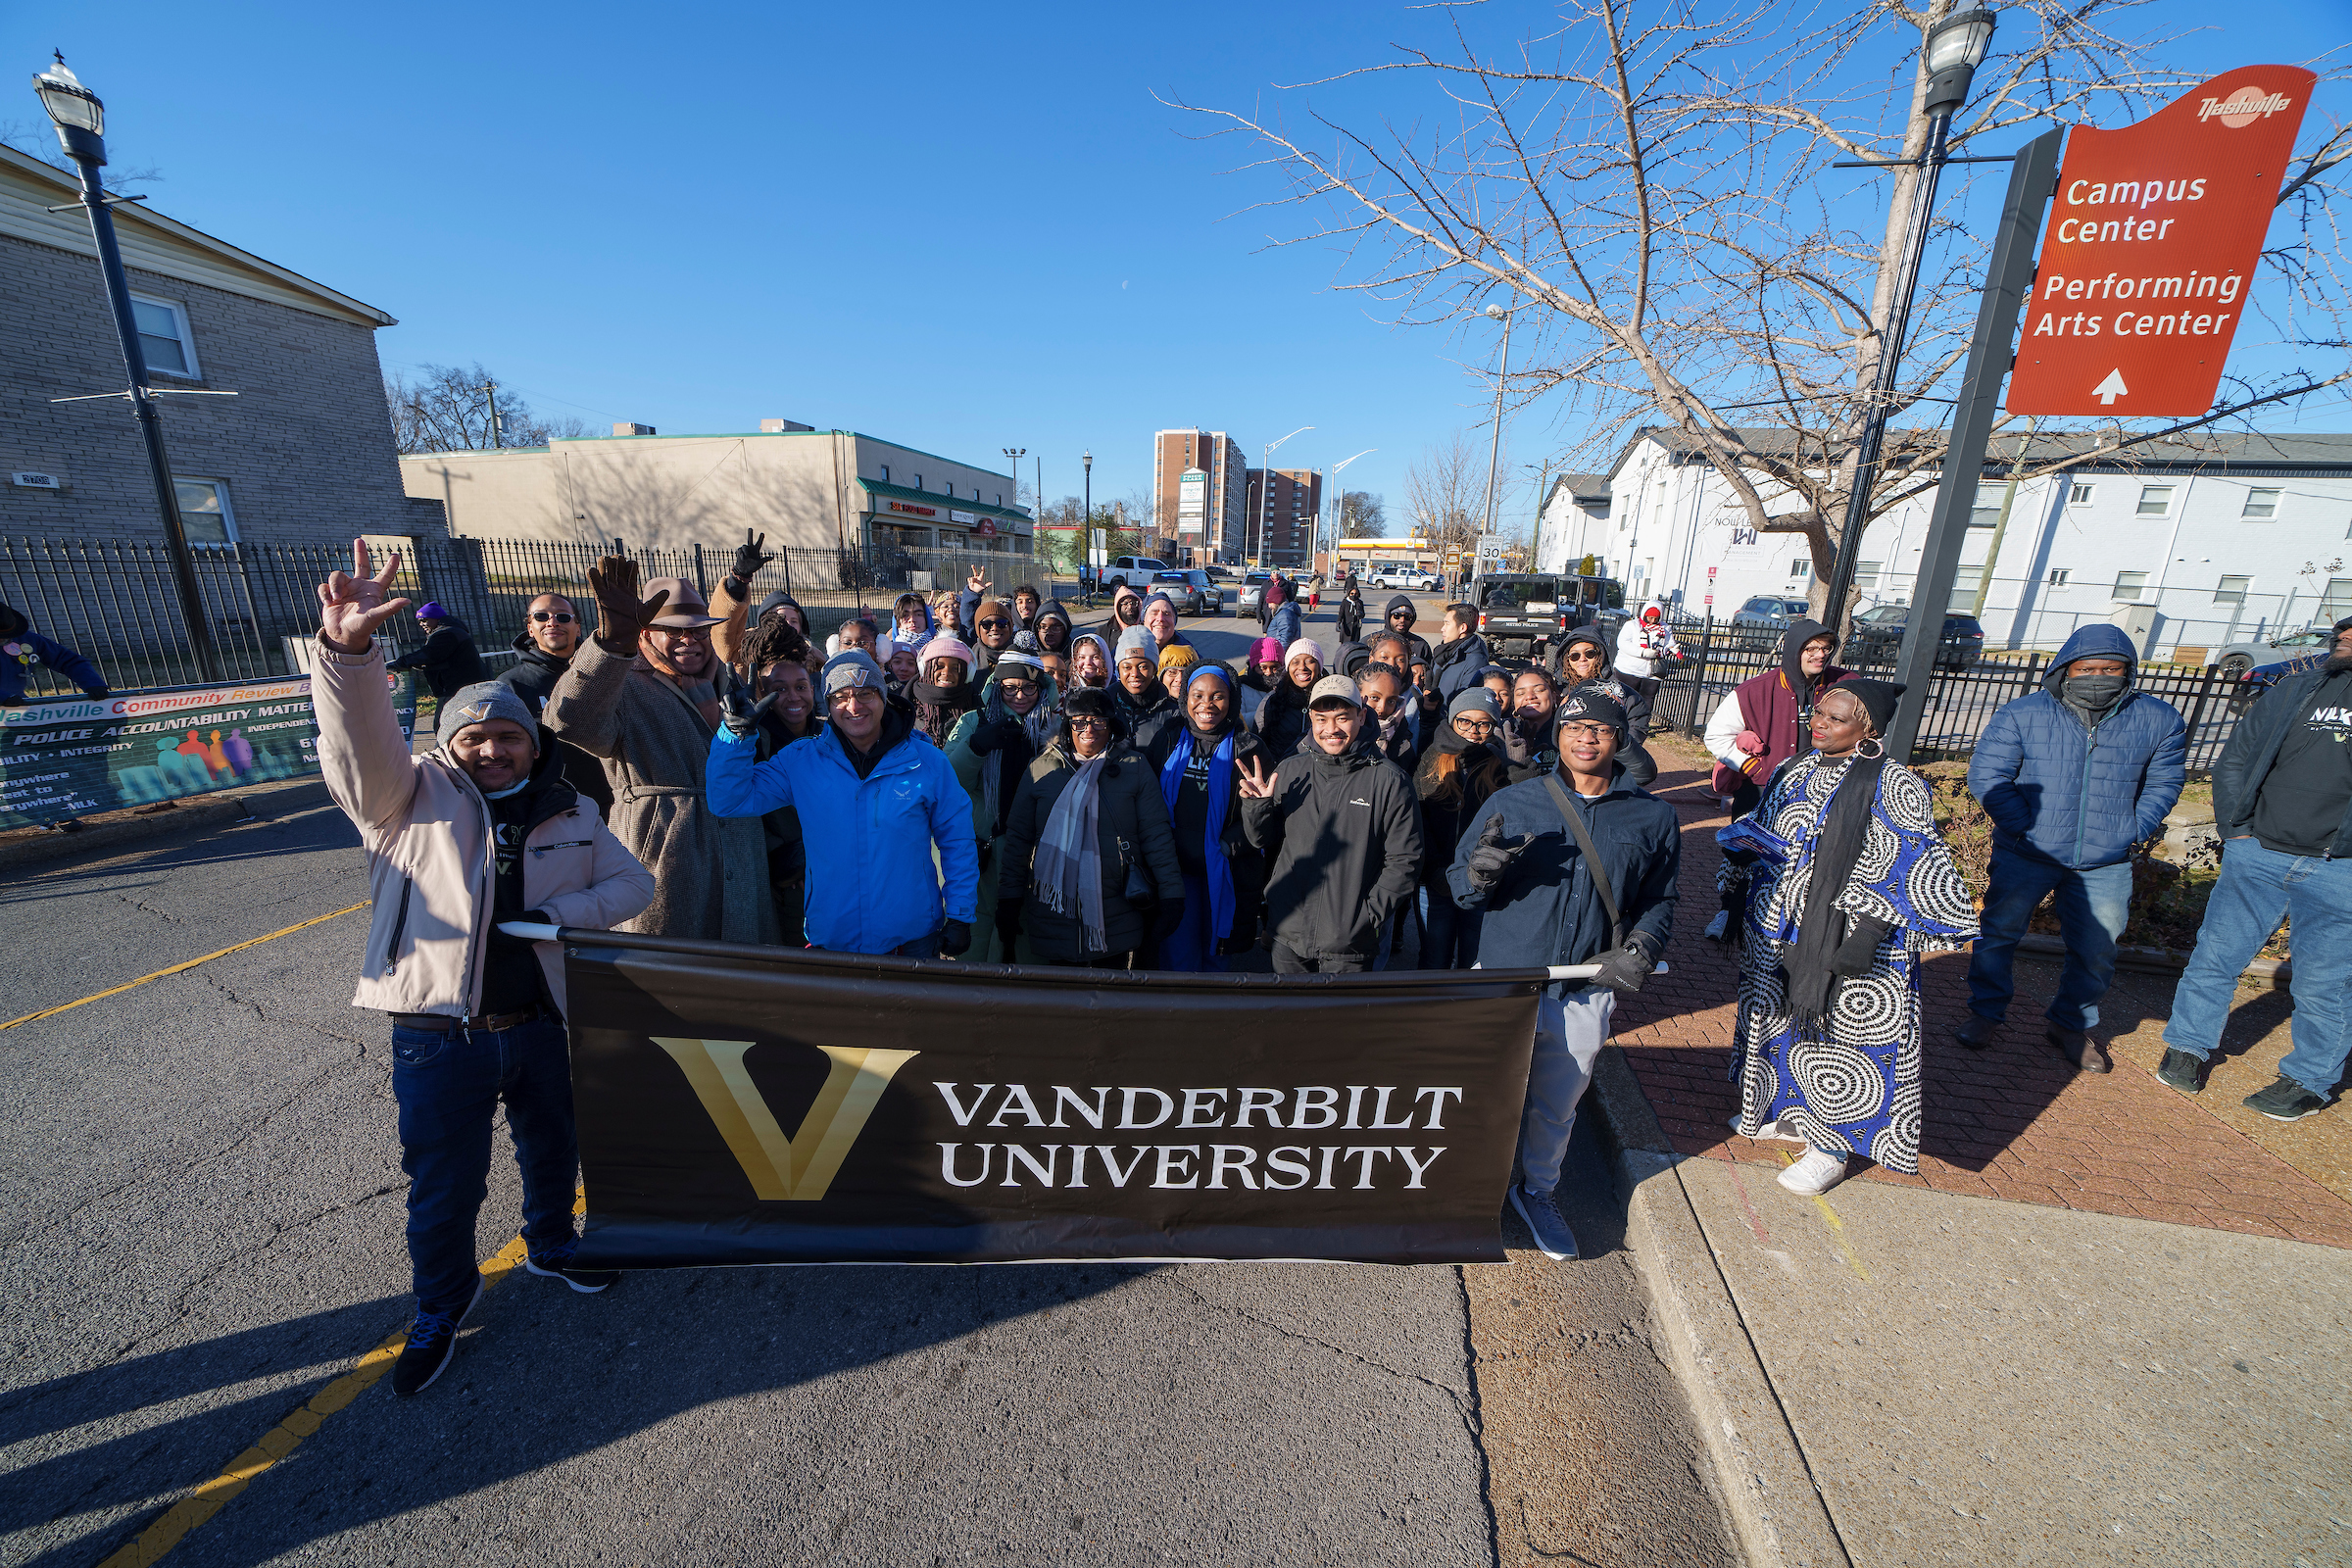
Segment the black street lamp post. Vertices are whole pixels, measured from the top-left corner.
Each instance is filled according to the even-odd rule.
[[[209,625],[177,504],[175,486],[165,448],[110,209],[99,172],[106,162],[103,103],[66,68],[60,53],[53,68],[33,76],[36,93],[55,125],[64,151],[77,167],[83,205],[91,227],[129,382],[125,395],[132,404],[148,459],[189,643],[202,675],[210,683],[225,678]]]
[[[1824,622],[1835,630],[1841,625],[1868,521],[1870,502],[1880,470],[1882,448],[1940,172],[1948,162],[1950,121],[1967,98],[1975,71],[1984,60],[1997,20],[1990,9],[1974,9],[1952,15],[1930,31],[1922,53],[1929,77],[1922,109],[1931,121],[1928,142],[1916,164],[1921,173],[1894,290],[1893,309],[1870,392],[1838,549],[1825,600]],[[1914,167],[1912,160],[1842,164],[1838,167]],[[1941,606],[1933,611],[1940,627]]]

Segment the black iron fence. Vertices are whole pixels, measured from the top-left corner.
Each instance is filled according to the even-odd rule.
[[[197,684],[205,678],[192,654],[168,553],[161,544],[0,536],[0,600],[23,612],[36,631],[88,657],[117,690]],[[467,625],[485,656],[499,654],[521,629],[528,601],[545,592],[564,593],[594,622],[588,569],[605,554],[623,554],[638,564],[641,577],[681,576],[709,596],[733,564],[733,545],[635,550],[619,539],[601,544],[459,538],[417,540],[403,561],[393,590],[417,605],[436,600]],[[311,636],[318,623],[317,584],[352,564],[347,546],[246,544],[196,552],[196,571],[203,612],[229,680],[257,679],[295,672],[286,641]],[[782,550],[751,582],[755,599],[778,589],[795,595],[819,632],[865,608],[886,612],[898,592],[961,590],[975,569],[1001,594],[1030,582],[1051,598],[1056,586],[1034,556],[1010,551],[915,553],[885,546],[867,550]],[[72,684],[44,668],[28,672],[27,696],[69,695]],[[388,641],[403,653],[421,640],[416,621],[401,615],[384,628]]]
[[[1689,662],[1667,672],[1654,710],[1654,725],[1699,738],[1724,698],[1744,679],[1781,666],[1781,633],[1771,628],[1711,620],[1679,620],[1676,637]],[[2005,703],[2039,690],[2052,662],[2046,652],[1984,655],[1971,650],[1939,662],[1929,692],[1915,755],[1921,761],[1967,757],[1994,712]],[[2191,777],[2208,776],[2244,704],[2238,681],[2213,664],[2200,669],[2142,668],[2134,688],[2165,700],[2180,711],[2187,725],[2187,764]],[[1899,649],[1888,647],[1838,662],[1872,675],[1890,676]]]

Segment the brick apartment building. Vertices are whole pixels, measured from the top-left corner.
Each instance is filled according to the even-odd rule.
[[[1188,564],[1239,562],[1244,553],[1247,462],[1239,443],[1223,432],[1195,429],[1162,429],[1154,434],[1152,492],[1159,534],[1175,540],[1179,560]]]
[[[233,397],[165,397],[159,401],[184,526],[192,546],[225,553],[239,543],[333,543],[364,533],[406,534],[430,526],[404,494],[373,332],[395,322],[387,314],[132,202],[113,209],[152,384],[159,389],[234,391]],[[119,401],[52,402],[122,390],[124,371],[88,223],[80,209],[46,210],[77,199],[76,180],[31,156],[0,145],[0,534],[156,542],[164,536],[143,446],[128,406]]]
[[[1320,506],[1322,473],[1315,469],[1272,469],[1272,491],[1261,512],[1261,488],[1267,470],[1252,468],[1247,470],[1246,494],[1249,552],[1266,565],[1305,568],[1311,566]]]

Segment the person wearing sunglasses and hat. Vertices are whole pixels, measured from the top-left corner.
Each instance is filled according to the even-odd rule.
[[[1921,970],[1926,955],[1965,949],[1980,933],[1973,898],[1936,827],[1929,784],[1886,753],[1879,740],[1893,720],[1901,684],[1849,676],[1817,694],[1808,722],[1811,750],[1780,766],[1754,811],[1724,830],[1725,879],[1746,878],[1735,924],[1743,941],[1733,1054],[1742,1102],[1733,1128],[1743,1137],[1797,1142],[1806,1152],[1777,1179],[1791,1192],[1816,1197],[1843,1178],[1855,1153],[1899,1173],[1917,1173],[1923,1114]]]
[[[552,591],[535,597],[525,611],[524,628],[511,644],[519,657],[494,678],[514,689],[530,708],[535,720],[541,717],[549,695],[578,650],[584,630],[581,617],[572,600]],[[567,783],[597,804],[601,812],[610,817],[612,794],[600,760],[574,745],[558,740],[559,764]]]
[[[774,945],[781,930],[768,883],[765,836],[760,820],[727,818],[711,810],[705,791],[706,762],[722,718],[721,696],[739,683],[712,647],[711,628],[721,622],[691,582],[662,576],[640,584],[635,562],[608,555],[589,573],[597,602],[597,630],[557,681],[544,709],[544,720],[561,738],[601,759],[613,798],[612,831],[656,876],[653,904],[621,929],[653,935]]]
[[[1556,1194],[1577,1110],[1601,1047],[1609,1037],[1617,992],[1641,990],[1671,938],[1679,876],[1680,827],[1674,808],[1632,785],[1616,756],[1628,737],[1628,718],[1621,703],[1589,688],[1566,697],[1555,713],[1556,768],[1498,790],[1474,811],[1465,811],[1446,875],[1458,909],[1478,922],[1476,958],[1487,969],[1514,969],[1597,963],[1601,971],[1589,980],[1551,981],[1541,999],[1518,1147],[1522,1177],[1508,1195],[1544,1253],[1558,1260],[1578,1256],[1577,1238],[1557,1205]]]
[[[437,703],[445,701],[460,690],[490,678],[467,626],[436,601],[427,601],[416,610],[416,618],[425,637],[420,647],[386,663],[388,672],[419,670]]]

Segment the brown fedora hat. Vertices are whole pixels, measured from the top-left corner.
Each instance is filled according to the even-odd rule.
[[[680,577],[664,576],[646,580],[641,591],[647,600],[666,589],[668,597],[662,611],[649,624],[667,629],[696,629],[717,624],[724,618],[710,614],[708,602],[692,584]]]

